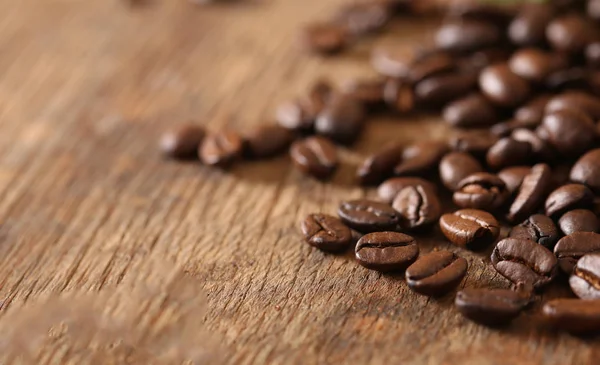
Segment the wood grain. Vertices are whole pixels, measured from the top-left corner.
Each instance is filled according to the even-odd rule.
[[[184,1],[154,1],[142,7],[129,7],[123,1],[22,0],[5,3],[0,18],[0,107],[0,216],[1,222],[0,319],[6,323],[25,316],[28,304],[38,304],[38,316],[19,324],[26,327],[37,321],[48,296],[70,293],[113,305],[138,299],[144,313],[143,297],[114,294],[127,282],[135,288],[154,274],[161,277],[180,269],[208,299],[208,312],[181,318],[160,306],[164,318],[178,318],[179,323],[203,317],[197,331],[207,331],[219,347],[209,348],[225,364],[557,364],[595,364],[600,354],[597,340],[584,340],[553,332],[540,323],[537,306],[504,330],[489,330],[466,321],[452,308],[452,295],[435,301],[411,293],[401,278],[369,271],[355,264],[351,253],[338,256],[323,254],[302,243],[296,223],[309,212],[334,212],[339,200],[375,194],[352,185],[355,163],[366,153],[391,138],[403,142],[425,138],[443,138],[449,131],[434,118],[408,117],[403,120],[373,119],[354,151],[343,151],[344,165],[326,185],[306,178],[291,168],[287,157],[239,165],[228,172],[162,160],[155,145],[162,131],[191,119],[215,129],[225,126],[242,130],[271,120],[276,104],[303,92],[311,82],[323,75],[339,83],[349,77],[373,75],[367,63],[371,46],[392,43],[404,47],[429,39],[431,24],[405,19],[393,24],[388,35],[357,44],[345,57],[320,59],[300,52],[295,41],[298,26],[314,19],[324,19],[343,1],[301,0],[260,0],[198,8]],[[45,343],[33,357],[33,363],[124,363],[107,357],[85,357],[67,344]],[[464,286],[508,286],[491,268],[486,255],[461,252],[471,264]],[[423,251],[439,247],[454,249],[436,234],[434,239],[423,239]],[[207,346],[200,335],[191,346]],[[152,358],[129,363],[162,363]],[[138,346],[154,346],[158,341],[140,342]],[[546,296],[561,295],[558,288]],[[58,305],[70,307],[70,299]]]

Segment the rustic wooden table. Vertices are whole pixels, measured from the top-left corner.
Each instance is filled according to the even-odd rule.
[[[294,38],[299,25],[317,18],[325,19],[342,0],[258,0],[224,6],[196,7],[179,0],[153,2],[133,9],[116,0],[23,0],[5,2],[0,18],[0,105],[2,129],[0,135],[0,260],[0,323],[3,335],[0,344],[6,362],[25,363],[169,363],[193,353],[212,364],[541,364],[600,364],[598,340],[584,340],[553,332],[540,323],[537,306],[504,330],[492,330],[467,322],[452,308],[453,295],[434,300],[413,294],[399,276],[382,275],[359,267],[350,253],[337,256],[323,254],[302,243],[297,224],[304,215],[318,211],[334,213],[339,200],[374,194],[351,184],[356,163],[362,155],[392,138],[401,141],[444,137],[448,130],[433,118],[373,119],[355,150],[343,152],[344,164],[330,183],[323,184],[302,176],[291,167],[287,157],[238,165],[229,172],[163,160],[156,150],[156,140],[164,130],[193,118],[211,129],[226,125],[240,130],[271,120],[276,104],[303,92],[312,81],[324,75],[338,83],[350,77],[372,75],[367,62],[372,44],[413,44],[428,38],[432,26],[407,19],[392,25],[390,34],[355,46],[345,57],[323,59],[299,52]],[[464,285],[508,286],[490,267],[485,254],[462,253],[471,263]],[[457,250],[441,239],[428,239],[423,244],[425,252],[437,246]],[[95,338],[100,343],[93,352],[82,347]],[[558,288],[545,297],[561,294]],[[104,344],[121,340],[108,349]]]

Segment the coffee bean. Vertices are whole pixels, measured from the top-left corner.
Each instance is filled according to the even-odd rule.
[[[594,149],[581,156],[572,168],[569,177],[571,181],[583,184],[591,188],[596,194],[600,194],[600,149]]]
[[[378,187],[378,195],[381,200],[389,204],[391,204],[400,191],[407,187],[425,186],[429,190],[436,192],[436,186],[428,181],[420,178],[414,177],[397,177],[386,180]]]
[[[349,38],[348,29],[345,27],[340,25],[329,23],[314,23],[306,26],[302,29],[301,38],[301,45],[308,50],[313,52],[327,55],[337,53],[341,51],[349,45]]]
[[[508,324],[517,317],[528,303],[528,299],[521,293],[516,291],[505,289],[466,288],[458,292],[455,300],[455,304],[459,312],[467,318],[479,324],[495,327]]]
[[[525,163],[529,163],[533,158],[533,151],[531,143],[516,140],[510,137],[506,137],[499,140],[488,151],[486,157],[486,161],[489,167],[496,170],[509,166],[512,166]]]
[[[558,224],[564,235],[569,235],[576,232],[600,232],[600,222],[593,211],[585,209],[577,209],[564,213],[559,220]]]
[[[585,113],[594,120],[600,119],[600,98],[597,97],[585,92],[572,90],[563,93],[556,96],[549,101],[545,108],[545,113],[550,113],[561,110],[568,109],[576,109]]]
[[[389,10],[385,5],[372,2],[361,2],[357,3],[345,4],[334,18],[336,22],[347,28],[351,34],[358,36],[379,31],[383,29],[390,20],[391,14]]]
[[[545,84],[548,89],[557,91],[561,90],[578,89],[588,90],[591,86],[591,74],[588,69],[581,67],[573,67],[569,68],[563,69],[554,72],[547,77]]]
[[[536,242],[551,250],[554,248],[559,238],[559,232],[551,218],[541,214],[534,214],[526,220],[518,225],[512,228],[509,237],[519,239],[528,239]]]
[[[514,166],[512,167],[508,167],[502,170],[498,173],[498,177],[502,179],[505,183],[508,190],[510,194],[516,193],[520,187],[524,179],[531,171],[531,167],[527,166]]]
[[[483,48],[495,45],[501,40],[502,36],[500,30],[497,26],[485,22],[466,20],[460,21],[448,22],[440,27],[435,35],[435,42],[437,47],[441,49],[453,52],[471,52]]]
[[[296,141],[290,148],[290,155],[293,162],[298,168],[306,174],[311,175],[319,179],[324,179],[330,176],[336,170],[338,163],[338,159],[335,145],[326,138],[317,136],[313,136],[302,140]]]
[[[509,209],[507,219],[511,222],[517,222],[522,221],[536,212],[543,203],[547,193],[550,190],[552,182],[552,175],[549,166],[545,164],[537,164],[531,168],[530,172],[523,180],[516,197]]]
[[[448,145],[440,141],[426,141],[411,145],[405,148],[402,154],[402,161],[394,168],[394,174],[398,176],[403,176],[414,175],[418,176],[425,175],[432,171],[438,164],[441,159],[448,151]]]
[[[561,69],[566,68],[568,60],[560,55],[548,52],[535,48],[524,48],[513,54],[508,63],[510,70],[515,74],[526,80],[537,83],[543,83],[550,74]]]
[[[484,159],[489,148],[497,142],[498,138],[486,131],[470,131],[468,132],[464,132],[449,139],[449,145],[451,149],[455,151],[468,153],[479,159]]]
[[[538,133],[541,137],[546,139],[558,152],[568,155],[576,156],[584,152],[592,147],[596,138],[596,129],[592,119],[584,113],[578,110],[570,109],[563,109],[547,114],[545,117],[542,124],[539,128]]]
[[[589,253],[595,253],[600,252],[600,234],[589,232],[576,232],[560,239],[554,249],[554,253],[558,259],[559,265],[563,272],[570,274],[578,260],[583,256]]]
[[[500,274],[514,283],[524,283],[532,285],[536,288],[540,288],[553,280],[557,273],[558,265],[557,259],[550,250],[534,241],[529,239],[511,238],[507,238],[498,242],[491,255],[491,260],[494,267]]]
[[[566,212],[575,209],[590,209],[593,207],[594,195],[592,191],[584,185],[578,184],[568,184],[558,188],[551,193],[546,200],[545,205],[546,215],[555,217],[559,217]]]
[[[455,59],[446,53],[442,52],[435,52],[428,55],[415,59],[408,70],[408,71],[405,79],[411,83],[415,84],[425,79],[445,72],[450,71],[456,67]]]
[[[506,26],[515,14],[510,9],[492,4],[456,2],[454,3],[450,3],[446,14],[451,18],[458,18],[466,20],[473,20],[490,22],[498,25],[499,26]]]
[[[569,53],[579,53],[583,51],[586,45],[592,41],[594,37],[593,26],[586,18],[578,14],[568,14],[559,17],[550,22],[546,30],[546,37],[553,48],[559,51]]]
[[[335,88],[329,80],[325,79],[318,79],[310,85],[307,92],[307,96],[311,103],[315,105],[317,110],[322,110],[327,104],[336,94]]]
[[[420,257],[416,262],[409,266],[405,273],[406,280],[409,288],[418,293],[428,296],[440,296],[445,294],[452,290],[461,282],[467,271],[468,265],[465,259],[449,251],[436,251]]]
[[[532,154],[531,157],[532,160],[538,162],[542,161],[547,162],[554,161],[556,156],[556,152],[552,146],[545,140],[540,137],[537,133],[528,129],[522,128],[518,128],[512,132],[510,137],[516,141],[528,143],[531,147]]]
[[[375,48],[371,56],[371,66],[380,74],[387,77],[397,79],[404,79],[408,73],[412,56],[410,52],[407,48],[393,48],[389,47],[387,48]]]
[[[542,312],[545,320],[556,328],[570,333],[580,335],[596,333],[600,331],[600,300],[559,299],[548,301],[543,307]]]
[[[507,61],[510,55],[510,51],[501,47],[493,47],[490,48],[479,50],[464,56],[458,60],[458,68],[464,72],[479,72],[486,67],[492,64]]]
[[[419,248],[414,238],[405,234],[394,232],[377,232],[364,235],[358,242],[356,246],[355,253],[356,260],[363,266],[369,269],[384,272],[403,270],[415,261],[419,253]]]
[[[351,230],[347,227],[338,219],[329,215],[323,214],[309,214],[302,222],[301,229],[307,243],[321,250],[329,252],[338,252],[348,248],[352,241],[352,235]]]
[[[509,196],[505,183],[498,176],[485,172],[481,172],[470,175],[458,183],[458,187],[453,196],[453,200],[455,204],[462,208],[470,208],[479,209],[487,211],[492,211],[497,209],[503,205]]]
[[[375,79],[354,79],[347,82],[343,87],[343,92],[349,95],[353,98],[361,102],[366,106],[372,109],[382,106],[384,102],[384,89],[386,82],[385,80]]]
[[[196,157],[198,148],[205,136],[205,129],[199,126],[187,124],[166,133],[160,138],[160,148],[163,154],[168,157],[178,159],[186,159]]]
[[[600,254],[596,253],[597,254],[589,254],[582,257],[577,263],[569,280],[569,283],[573,292],[581,299],[590,300],[600,299]]]
[[[356,138],[362,129],[365,118],[365,111],[363,105],[355,99],[346,95],[336,95],[330,101],[323,111],[317,117],[315,124],[315,129],[318,134],[328,137],[335,141],[346,144],[353,142]]]
[[[587,3],[587,16],[592,19],[596,21],[600,20],[600,1],[596,0],[589,0]]]
[[[338,214],[343,222],[350,227],[360,232],[365,233],[392,230],[396,230],[399,221],[397,212],[387,204],[364,199],[349,201],[342,202],[338,210]]]
[[[366,158],[359,167],[357,172],[357,176],[362,185],[367,185],[376,184],[380,182],[391,175],[395,167],[402,157],[403,147],[397,143],[391,143],[386,146],[372,155]]]
[[[532,129],[536,127],[541,124],[545,111],[545,107],[552,97],[550,94],[544,94],[537,96],[519,108],[515,111],[514,116],[515,120],[521,122],[520,128],[525,128]]]
[[[524,123],[515,119],[511,119],[503,122],[497,123],[490,127],[489,132],[499,138],[504,137],[509,137],[514,130],[522,128],[534,128],[539,125],[535,125],[531,126]]]
[[[411,85],[404,81],[393,79],[389,79],[384,86],[384,93],[383,95],[385,103],[397,112],[404,114],[411,112],[414,108],[415,100],[413,89]]]
[[[508,28],[508,35],[513,44],[520,46],[537,46],[544,45],[546,41],[546,30],[547,26],[554,17],[554,12],[551,5],[544,4],[527,4],[522,6],[519,12],[510,24]]]
[[[465,128],[479,128],[489,126],[497,122],[499,118],[499,116],[494,106],[482,95],[478,93],[473,93],[448,104],[443,110],[442,114],[443,120],[454,127]]]
[[[315,117],[317,113],[314,109],[310,102],[302,99],[298,99],[283,103],[277,108],[275,117],[278,124],[283,127],[295,132],[303,132],[308,133],[313,129]]]
[[[444,214],[440,220],[440,227],[443,233],[449,241],[458,246],[472,250],[478,250],[484,248],[496,240],[500,231],[500,226],[494,216],[484,211],[473,209],[463,209],[450,214]]]
[[[479,77],[479,85],[484,95],[493,103],[502,107],[514,107],[519,105],[526,101],[530,94],[531,89],[527,81],[513,73],[505,63],[490,65],[482,71]]]
[[[441,205],[437,196],[434,190],[430,189],[425,185],[419,185],[415,186],[408,186],[398,192],[392,204],[394,210],[398,213],[398,217],[401,228],[409,230],[417,230],[429,226],[439,219],[441,212]]]
[[[586,62],[587,66],[596,69],[600,68],[600,42],[596,41],[588,44],[585,50],[585,54]],[[600,12],[600,1],[597,1],[599,8]]]
[[[243,140],[237,133],[229,130],[225,130],[218,132],[212,133],[206,136],[203,142],[198,149],[198,154],[201,161],[207,165],[222,167],[226,167],[241,157],[243,149]]]
[[[477,74],[472,72],[470,73],[447,73],[430,77],[416,84],[414,91],[417,104],[432,108],[438,107],[448,103],[460,96],[472,91],[477,85]]]
[[[483,171],[483,167],[481,165],[474,157],[467,153],[461,152],[450,152],[443,157],[439,165],[439,172],[440,178],[444,185],[451,191],[455,191],[458,187],[458,183],[474,173]]]
[[[249,156],[253,158],[263,158],[270,157],[277,154],[282,151],[286,150],[292,142],[294,138],[294,134],[287,129],[278,125],[265,125],[258,127],[245,136],[246,148]]]

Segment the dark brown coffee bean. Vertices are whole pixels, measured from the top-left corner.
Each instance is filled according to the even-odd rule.
[[[319,111],[323,109],[336,94],[335,88],[329,80],[325,79],[318,79],[309,86],[307,93],[307,97],[310,102],[314,105],[316,110]]]
[[[531,171],[531,167],[527,166],[514,166],[512,167],[508,167],[500,171],[498,175],[505,183],[508,191],[512,194],[516,193],[520,187],[524,179]]]
[[[585,48],[594,38],[594,25],[589,22],[586,18],[578,14],[567,14],[554,19],[548,26],[546,30],[546,37],[553,48],[559,51],[569,53],[581,53]]]
[[[515,74],[526,80],[533,82],[540,83],[544,82],[550,74],[561,69],[566,68],[568,60],[560,55],[548,52],[535,48],[524,48],[513,54],[508,63],[511,71]]]
[[[600,68],[600,42],[596,41],[591,43],[587,45],[585,52],[586,62],[587,66],[596,69]],[[600,1],[597,1],[598,5],[600,11]]]
[[[401,191],[407,187],[411,187],[424,186],[429,190],[436,192],[436,186],[428,181],[420,178],[414,177],[397,177],[386,180],[378,187],[378,195],[381,200],[389,204],[391,204],[400,191]]]
[[[468,20],[475,20],[491,22],[500,26],[506,26],[514,15],[514,12],[506,7],[498,6],[493,4],[456,2],[448,4],[447,15],[451,18],[458,18]]]
[[[483,171],[483,168],[477,159],[467,153],[461,152],[450,152],[441,159],[439,166],[439,172],[440,178],[444,185],[451,191],[455,191],[458,187],[460,181],[474,173]]]
[[[314,23],[303,27],[301,35],[301,43],[303,47],[312,52],[323,54],[332,54],[340,52],[348,46],[349,42],[349,38],[348,29],[341,25],[330,23]]]
[[[330,176],[336,170],[338,163],[338,159],[335,145],[326,138],[317,136],[313,136],[302,140],[296,141],[290,148],[290,156],[294,164],[302,171],[319,179],[324,179]]]
[[[415,84],[425,79],[445,72],[450,71],[456,67],[455,59],[449,55],[443,52],[436,52],[423,57],[417,58],[411,65],[407,73],[406,80],[414,84]]]
[[[350,227],[360,232],[365,233],[392,230],[396,230],[399,221],[397,212],[387,204],[364,199],[342,202],[338,210],[338,214],[344,223]]]
[[[498,176],[484,172],[479,172],[471,175],[459,182],[458,187],[453,196],[453,200],[455,204],[462,208],[470,208],[479,209],[487,211],[494,211],[503,205],[509,196],[509,193],[504,182]]]
[[[559,152],[566,155],[575,156],[579,155],[592,147],[596,138],[596,128],[592,119],[584,113],[580,111],[572,109],[563,109],[547,114],[543,120],[543,124],[539,127],[538,134],[545,139]]]
[[[583,209],[576,209],[563,214],[559,220],[558,224],[564,235],[569,235],[576,232],[600,232],[600,222],[594,211]]]
[[[600,300],[561,299],[556,299],[548,302],[543,306],[542,312],[545,320],[556,328],[570,333],[580,335],[596,333],[600,332]]]
[[[531,168],[529,174],[525,176],[514,201],[510,207],[507,218],[510,222],[519,222],[524,220],[536,212],[543,203],[547,193],[551,189],[552,179],[551,171],[548,165],[544,164],[537,164]]]
[[[237,133],[229,130],[225,130],[218,132],[212,133],[206,136],[203,142],[198,149],[198,154],[200,159],[204,164],[212,166],[226,167],[241,157],[243,149],[243,140]]]
[[[384,272],[403,270],[415,261],[419,253],[419,248],[414,238],[405,234],[394,232],[376,232],[367,234],[360,239],[356,245],[355,254],[356,260],[363,266],[369,269]]]
[[[394,48],[389,47],[387,48],[375,48],[371,56],[371,66],[380,74],[384,76],[396,79],[404,79],[408,73],[411,61],[414,57],[411,53],[409,49],[405,47],[399,48],[398,47]]]
[[[376,184],[380,182],[391,175],[395,167],[402,157],[403,147],[397,143],[391,143],[386,146],[371,156],[367,157],[359,167],[357,172],[357,176],[361,184],[366,185]]]
[[[594,149],[585,154],[576,162],[571,170],[569,177],[571,181],[583,184],[591,188],[596,194],[600,194],[600,149]]]
[[[589,0],[587,3],[587,16],[592,19],[596,21],[600,20],[600,1],[598,0]]]
[[[440,220],[440,227],[443,233],[449,241],[458,246],[472,250],[478,250],[484,248],[496,240],[500,231],[500,226],[494,216],[484,211],[473,209],[463,209],[450,214],[444,214]]]
[[[468,153],[479,159],[484,159],[489,148],[497,142],[498,138],[486,131],[470,131],[468,132],[464,132],[459,135],[450,138],[449,143],[450,148],[455,151]]]
[[[509,39],[516,45],[521,46],[537,46],[544,45],[546,41],[546,30],[547,26],[554,17],[554,12],[551,6],[546,4],[528,4],[523,6],[517,15],[510,24],[508,30]]]
[[[365,113],[364,106],[354,98],[346,95],[336,95],[330,101],[325,108],[317,117],[315,124],[315,129],[318,134],[328,137],[335,141],[346,144],[354,141],[362,129],[365,118]]]
[[[384,86],[384,93],[383,95],[385,103],[394,110],[400,113],[405,114],[413,111],[415,104],[415,98],[412,86],[406,82],[394,79],[389,79]]]
[[[532,285],[536,288],[540,288],[553,280],[557,273],[558,265],[557,259],[550,250],[534,241],[528,239],[510,238],[506,238],[497,244],[491,256],[491,260],[494,267],[499,273],[514,283],[524,283]]]
[[[501,139],[493,146],[489,149],[486,157],[486,161],[489,167],[496,170],[509,166],[512,166],[525,163],[526,164],[532,160],[533,156],[533,151],[531,143],[516,140],[510,137],[506,137]]]
[[[277,109],[275,118],[279,125],[294,132],[310,132],[313,128],[316,114],[310,102],[300,99],[284,102]]]
[[[477,87],[477,73],[447,73],[430,77],[416,84],[414,91],[417,104],[431,108],[439,107],[471,91]]]
[[[526,220],[520,224],[512,228],[512,229],[508,237],[520,239],[528,239],[536,242],[552,250],[556,244],[559,238],[559,232],[551,218],[541,214],[536,214],[531,216]]]
[[[440,296],[446,294],[460,284],[467,271],[468,264],[465,259],[449,251],[438,251],[427,254],[421,257],[407,269],[405,275],[408,286],[414,291],[423,295],[430,296]]]
[[[483,325],[495,327],[508,324],[519,315],[528,303],[528,301],[523,294],[516,291],[505,289],[484,289],[468,288],[458,292],[455,301],[455,306],[461,314],[472,321]]]
[[[289,130],[278,125],[265,125],[256,128],[247,135],[245,137],[247,154],[252,158],[264,158],[273,156],[287,149],[294,139],[293,133]]]
[[[552,97],[550,94],[544,94],[537,96],[516,110],[514,114],[514,119],[522,123],[518,128],[524,128],[533,129],[541,124],[544,116],[546,106],[549,101]]]
[[[347,227],[338,219],[332,216],[324,214],[309,214],[302,222],[301,229],[307,243],[321,250],[329,252],[338,252],[348,248],[352,241],[352,235],[351,230]]]
[[[203,127],[189,124],[187,124],[166,133],[160,138],[160,148],[163,154],[168,157],[178,159],[187,159],[196,157],[198,148],[205,136],[205,131]]]
[[[435,35],[435,42],[437,47],[441,49],[453,52],[471,52],[483,48],[495,45],[501,40],[502,36],[499,28],[495,25],[480,21],[465,20],[461,21],[448,22],[440,27]]]
[[[385,80],[375,79],[355,79],[349,81],[344,85],[343,90],[344,93],[361,102],[371,108],[376,108],[382,106],[384,102],[384,89],[386,82]]]
[[[590,300],[600,299],[600,254],[589,254],[582,257],[577,263],[570,278],[569,283],[574,293],[581,299]]]
[[[384,4],[380,4],[373,2],[359,2],[357,3],[345,4],[334,18],[336,22],[347,28],[351,34],[358,36],[379,31],[385,27],[390,19],[391,15],[390,11]]]
[[[490,65],[482,71],[479,77],[479,85],[484,95],[493,103],[502,107],[514,107],[519,105],[526,101],[530,94],[531,89],[527,81],[513,73],[505,63]]]
[[[398,176],[407,176],[414,175],[419,176],[424,175],[432,171],[438,164],[441,159],[448,151],[448,147],[445,143],[438,141],[427,141],[411,145],[405,148],[402,155],[402,161],[394,168],[394,174]]]
[[[545,84],[548,89],[558,91],[562,90],[577,89],[588,90],[591,86],[591,81],[590,83],[591,74],[588,69],[580,67],[571,67],[554,72],[547,77]]]
[[[538,136],[535,132],[524,128],[515,129],[512,133],[510,137],[514,140],[527,143],[531,146],[532,155],[529,157],[533,160],[537,162],[541,161],[548,162],[553,161],[555,157],[556,153],[554,149],[550,145],[547,141]]]
[[[576,232],[560,239],[554,249],[554,253],[558,259],[561,270],[570,275],[577,261],[583,256],[590,253],[596,253],[600,252],[600,234],[589,232]]]
[[[438,220],[441,214],[441,205],[435,191],[429,188],[425,185],[418,185],[406,187],[399,192],[394,199],[392,205],[397,214],[401,228],[409,230],[417,230],[429,226]]]
[[[546,200],[545,205],[546,215],[553,217],[558,217],[570,210],[577,209],[590,209],[593,207],[594,199],[594,195],[592,191],[584,185],[578,184],[568,184],[558,188],[551,193]]]
[[[453,102],[447,105],[442,112],[443,120],[453,126],[461,128],[478,128],[490,126],[498,121],[499,116],[494,106],[482,95],[478,93],[474,93]]]
[[[545,111],[546,113],[550,113],[566,109],[574,109],[579,110],[589,115],[594,120],[600,119],[600,98],[581,91],[567,91],[552,98],[546,106]]]

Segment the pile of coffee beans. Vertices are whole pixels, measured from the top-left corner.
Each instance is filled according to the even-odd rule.
[[[496,326],[509,323],[539,298],[539,294],[560,276],[566,276],[574,297],[547,301],[542,308],[542,316],[556,328],[575,334],[600,333],[600,136],[600,1],[563,0],[508,8],[468,3],[450,7],[429,48],[416,50],[411,58],[395,49],[374,49],[371,60],[381,79],[355,80],[340,88],[319,80],[303,95],[277,108],[275,122],[242,135],[230,130],[208,132],[193,124],[165,135],[161,144],[164,154],[178,159],[197,158],[206,165],[226,167],[244,158],[263,159],[288,151],[293,163],[301,173],[323,180],[331,176],[339,165],[337,145],[351,145],[361,134],[368,118],[376,113],[391,112],[400,117],[420,112],[439,112],[443,121],[462,132],[448,140],[427,140],[404,146],[392,141],[363,160],[356,173],[357,184],[377,187],[378,200],[365,199],[342,201],[335,216],[323,213],[310,214],[300,225],[307,244],[326,252],[339,253],[354,246],[356,262],[368,269],[383,272],[404,272],[409,289],[424,296],[443,296],[458,287],[468,271],[468,260],[453,252],[439,249],[420,255],[419,237],[439,231],[460,250],[491,251],[489,267],[511,282],[513,289],[467,288],[456,293],[456,309],[467,318],[483,325]],[[331,21],[309,25],[302,32],[302,44],[311,51],[327,55],[341,51],[358,36],[383,29],[391,18],[401,12],[414,12],[418,2],[373,0],[345,6]],[[441,201],[445,192],[452,196],[453,211],[447,212]],[[502,227],[513,227],[507,235]]]

